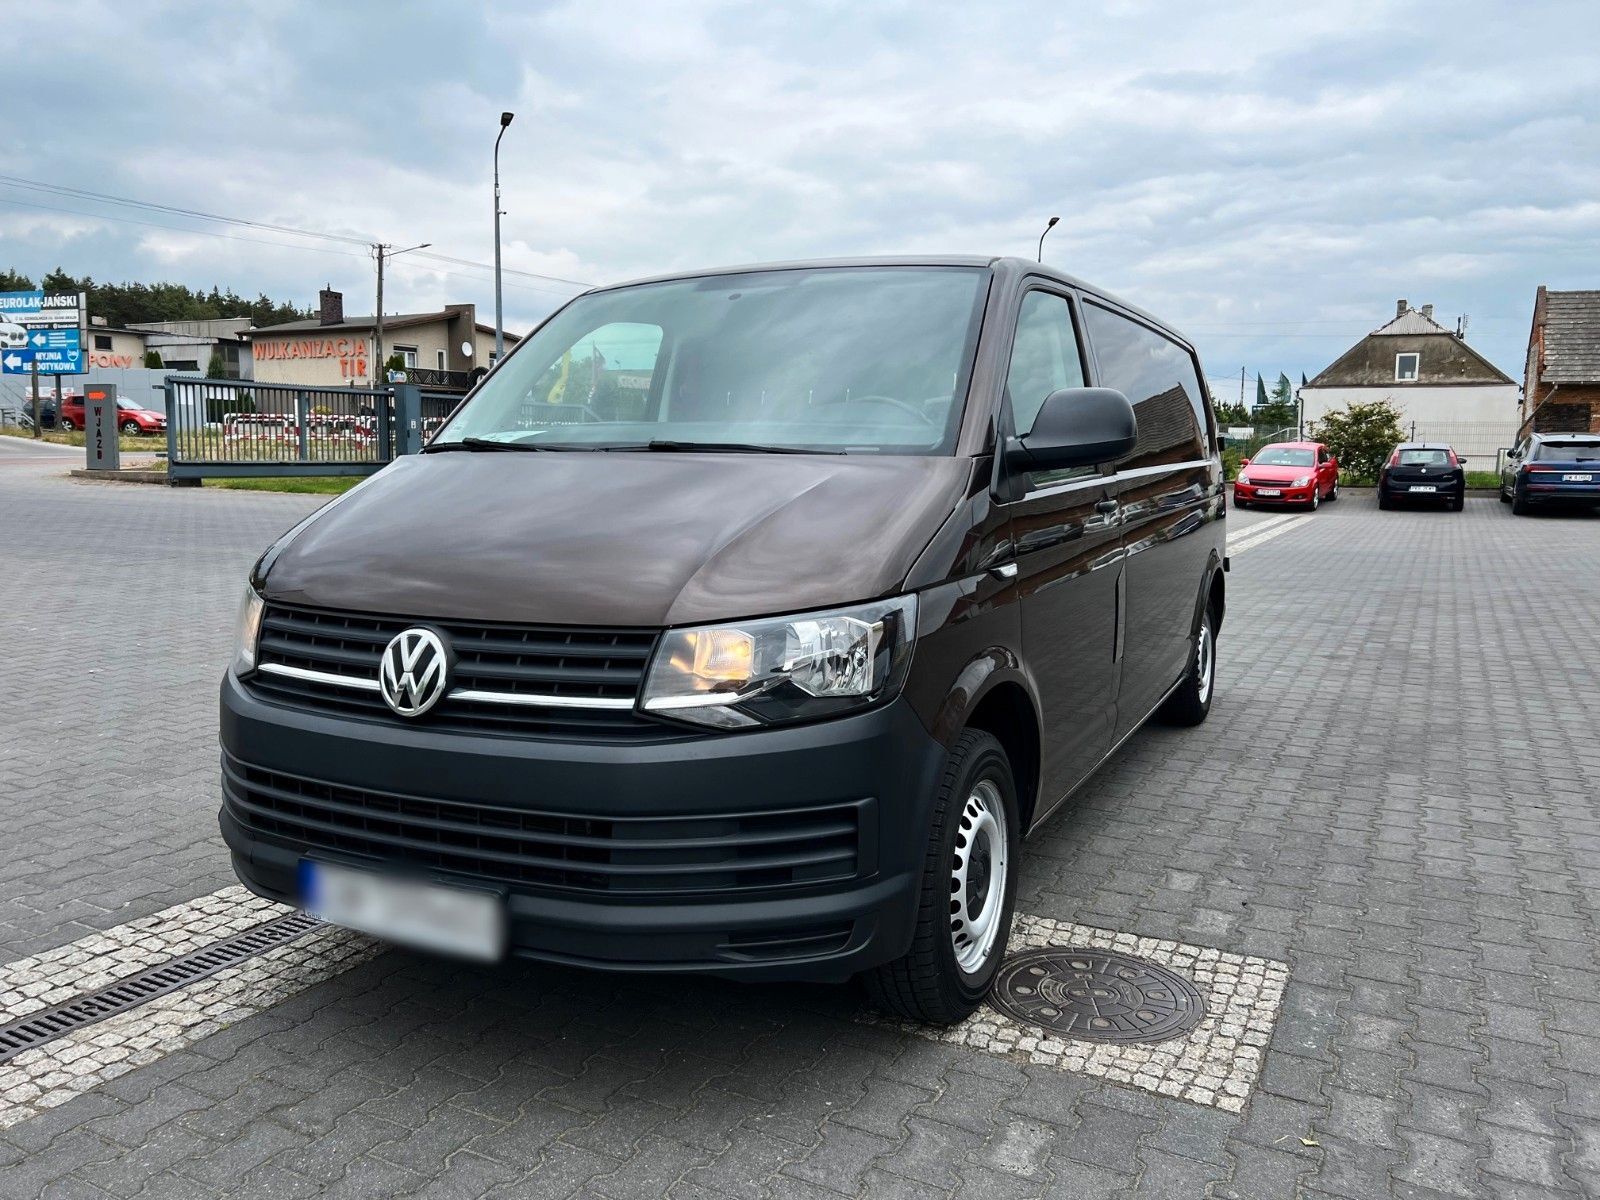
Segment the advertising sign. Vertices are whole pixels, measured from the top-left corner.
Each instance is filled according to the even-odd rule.
[[[83,320],[83,297],[81,293],[0,292],[0,373],[28,375],[36,368],[41,375],[82,374],[85,369],[81,340]]]

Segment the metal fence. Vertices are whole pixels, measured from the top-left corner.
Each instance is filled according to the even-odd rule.
[[[383,390],[332,388],[171,376],[165,382],[169,475],[175,485],[208,477],[358,475],[373,474],[398,455],[417,452],[461,399],[455,394],[424,393],[413,384],[398,384]]]

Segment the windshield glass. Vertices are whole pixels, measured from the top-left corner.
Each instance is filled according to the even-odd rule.
[[[1251,466],[1284,466],[1297,467],[1314,465],[1314,453],[1311,449],[1292,448],[1280,446],[1267,446],[1251,458]]]
[[[1398,466],[1450,466],[1448,451],[1441,449],[1400,449]]]
[[[1534,456],[1537,461],[1564,461],[1568,462],[1600,460],[1600,440],[1590,442],[1568,442],[1560,443],[1546,442],[1540,443]]]
[[[634,448],[665,442],[793,448],[858,453],[945,454],[953,447],[988,279],[983,269],[935,267],[790,270],[719,276],[636,286],[580,297],[554,316],[485,380],[477,394],[430,445],[477,439],[579,449]]]
[[[137,403],[125,398],[119,398],[117,401],[117,406],[120,410],[127,411],[143,411],[143,407]]]

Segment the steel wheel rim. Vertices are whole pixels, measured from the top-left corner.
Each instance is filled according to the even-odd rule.
[[[1208,618],[1203,620],[1200,628],[1197,646],[1197,659],[1198,695],[1200,703],[1205,704],[1211,694],[1214,665],[1214,646]]]
[[[952,945],[958,966],[969,976],[979,970],[993,953],[999,937],[1009,866],[1003,802],[997,785],[989,779],[977,781],[962,807],[950,878],[950,917]]]

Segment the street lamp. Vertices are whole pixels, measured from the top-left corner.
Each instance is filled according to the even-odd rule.
[[[373,247],[377,262],[377,285],[374,342],[375,361],[371,377],[375,386],[382,382],[387,382],[386,373],[383,368],[383,292],[385,259],[430,247],[432,243],[423,243],[398,251],[393,250],[389,244],[375,243]]]
[[[1048,221],[1043,232],[1040,234],[1037,261],[1042,262],[1042,250],[1044,239],[1048,233],[1060,220],[1059,216],[1051,216]]]
[[[514,112],[504,111],[500,118],[500,130],[496,137],[494,151],[494,264],[495,294],[495,362],[499,361],[504,352],[500,219],[502,215],[498,166],[498,155],[501,139],[514,118]]]

